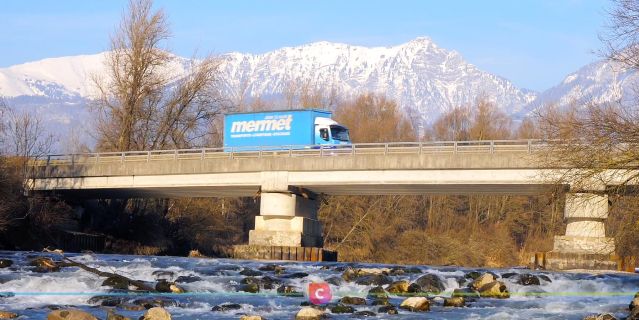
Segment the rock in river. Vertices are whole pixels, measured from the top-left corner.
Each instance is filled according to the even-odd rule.
[[[503,282],[499,281],[494,281],[484,285],[479,289],[480,297],[485,298],[499,298],[501,299],[510,297],[510,294],[506,286]]]
[[[66,309],[62,310],[55,310],[49,313],[46,320],[97,320],[97,318],[89,313],[80,310],[72,309]]]
[[[142,320],[171,320],[171,316],[170,313],[163,308],[159,307],[155,307],[146,311],[144,315],[139,319]]]
[[[400,304],[400,308],[415,312],[420,311],[429,311],[430,309],[430,303],[428,299],[424,297],[410,297],[406,299]]]
[[[324,319],[325,317],[325,312],[322,310],[317,309],[312,307],[304,307],[296,314],[295,319],[296,320],[315,320]]]

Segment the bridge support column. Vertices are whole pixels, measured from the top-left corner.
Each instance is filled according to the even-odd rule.
[[[303,247],[322,247],[323,243],[321,223],[317,220],[318,204],[313,194],[309,192],[304,192],[300,194],[289,191],[287,187],[287,191],[275,192],[261,192],[260,215],[255,217],[255,229],[249,232],[249,245],[274,246]]]
[[[546,254],[545,265],[549,269],[592,269],[613,270],[617,269],[614,253],[615,247],[614,238],[605,237],[605,221],[608,216],[608,196],[594,193],[566,193],[564,217],[567,221],[566,232],[564,236],[554,236],[554,249]]]
[[[605,225],[604,223],[608,216],[608,196],[588,193],[567,193],[565,203],[564,216],[567,221],[566,233],[565,236],[556,236],[554,242],[554,247],[553,251],[563,252],[598,254],[611,254],[615,251],[614,239],[605,236]]]

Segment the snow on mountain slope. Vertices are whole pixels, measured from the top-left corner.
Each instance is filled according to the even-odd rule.
[[[428,38],[418,38],[407,43],[391,47],[376,47],[370,48],[337,43],[319,42],[292,48],[284,48],[260,55],[233,53],[225,55],[224,74],[228,80],[226,90],[236,96],[247,95],[281,95],[291,83],[309,83],[314,87],[327,90],[334,87],[343,98],[366,92],[378,92],[396,100],[405,111],[421,116],[422,120],[427,122],[453,107],[472,104],[481,96],[488,98],[509,113],[518,110],[535,99],[535,94],[517,88],[507,80],[483,71],[464,61],[459,53],[440,48]]]
[[[87,97],[89,93],[88,81],[91,74],[101,71],[104,67],[105,52],[93,55],[85,55],[45,59],[14,66],[0,70],[0,94],[7,97],[28,96],[41,96],[53,99],[62,99],[74,97]]]
[[[572,104],[581,105],[588,103],[622,102],[623,103],[635,102],[639,87],[639,74],[634,70],[628,68],[619,63],[606,61],[597,61],[581,68],[575,72],[567,75],[561,83],[541,93],[535,101],[524,108],[525,112],[531,112],[545,105],[551,104],[561,108],[568,106]]]
[[[487,97],[508,113],[516,112],[536,98],[535,93],[519,89],[507,80],[483,71],[464,61],[459,53],[442,49],[428,38],[418,38],[407,43],[391,47],[375,47],[371,48],[330,42],[318,42],[296,47],[287,47],[259,55],[236,53],[223,54],[222,77],[225,81],[223,91],[230,97],[281,97],[292,84],[308,84],[314,89],[333,90],[343,99],[365,92],[378,92],[396,100],[404,111],[422,119],[414,119],[417,124],[431,121],[452,107],[473,104],[479,96]],[[91,91],[89,75],[102,72],[105,53],[93,55],[53,58],[0,69],[0,95],[11,98],[23,96],[38,96],[54,100],[64,100],[90,97]],[[173,67],[176,74],[182,73],[189,60],[179,59]]]

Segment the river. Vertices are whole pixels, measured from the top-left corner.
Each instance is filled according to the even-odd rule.
[[[363,268],[396,268],[399,266],[363,263],[276,262],[174,257],[113,255],[64,254],[74,260],[101,270],[148,282],[152,286],[160,277],[176,282],[188,292],[181,294],[154,294],[170,302],[166,308],[175,319],[239,319],[242,314],[257,314],[269,319],[293,319],[301,304],[309,299],[305,297],[278,296],[276,286],[271,289],[261,289],[259,293],[249,293],[237,291],[244,276],[239,273],[245,269],[256,271],[270,264],[275,264],[285,269],[278,274],[273,271],[261,271],[262,275],[255,278],[267,276],[282,284],[287,284],[304,290],[310,282],[323,282],[333,277],[341,277],[346,267]],[[376,313],[376,319],[581,319],[590,314],[611,313],[620,318],[628,316],[628,305],[639,288],[639,275],[617,273],[599,274],[534,271],[523,269],[485,269],[452,267],[400,266],[409,272],[394,272],[389,277],[392,281],[403,280],[413,281],[426,274],[435,274],[441,279],[445,288],[440,296],[450,296],[453,290],[465,286],[465,275],[472,271],[491,272],[499,276],[509,273],[531,273],[542,278],[539,285],[518,285],[518,275],[497,279],[504,282],[512,296],[506,299],[480,298],[467,303],[465,307],[443,307],[440,297],[433,300],[430,311],[419,313],[402,310],[396,315],[378,313],[378,306],[372,306],[369,298],[366,305],[353,305],[356,311],[368,310]],[[11,259],[14,263],[11,267],[0,269],[0,310],[17,312],[24,319],[45,319],[51,308],[72,306],[89,312],[101,319],[106,319],[108,307],[96,307],[102,301],[91,297],[110,293],[127,304],[142,298],[148,298],[150,294],[131,294],[113,291],[108,287],[102,286],[103,278],[76,267],[65,267],[56,272],[38,273],[28,263],[31,258],[46,254],[30,252],[0,252],[0,258]],[[334,303],[342,296],[366,297],[371,286],[333,279],[338,285],[330,285]],[[239,309],[224,311],[212,311],[213,307],[226,303],[240,303]],[[115,312],[133,319],[139,318],[144,311],[129,311],[116,307]],[[389,302],[397,307],[404,298],[390,294]],[[350,319],[353,314],[330,314],[330,319]],[[60,256],[48,255],[56,260]]]

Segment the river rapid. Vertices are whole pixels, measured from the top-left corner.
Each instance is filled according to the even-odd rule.
[[[405,280],[412,282],[425,274],[434,274],[440,279],[445,289],[438,296],[449,297],[455,288],[464,288],[473,280],[466,277],[471,271],[492,272],[507,286],[511,297],[506,299],[480,298],[467,302],[465,307],[443,307],[442,298],[431,298],[431,310],[426,312],[412,312],[398,308],[399,314],[378,313],[379,306],[373,306],[370,297],[364,305],[353,305],[355,311],[373,311],[376,315],[368,318],[385,319],[582,319],[589,314],[610,313],[621,319],[628,315],[628,305],[639,288],[638,275],[617,273],[601,274],[548,272],[523,269],[474,269],[455,267],[405,266],[360,263],[290,262],[148,256],[69,254],[65,256],[94,268],[147,282],[153,287],[160,278],[175,282],[188,292],[180,294],[157,294],[129,293],[102,286],[104,278],[76,267],[64,267],[57,271],[41,273],[28,263],[35,256],[47,256],[60,261],[60,255],[29,252],[0,252],[0,258],[10,259],[14,263],[9,267],[0,269],[0,310],[16,312],[23,319],[45,319],[51,309],[73,307],[89,312],[101,319],[106,319],[108,309],[136,320],[145,312],[121,307],[108,307],[108,299],[94,297],[109,294],[123,305],[133,305],[141,299],[159,297],[174,319],[238,319],[243,315],[260,315],[267,319],[293,319],[303,303],[308,302],[308,284],[312,282],[331,282],[332,304],[345,296],[366,298],[369,290],[375,286],[344,281],[341,277],[348,268],[388,268],[392,270],[385,279],[394,281]],[[276,284],[268,287],[260,285],[259,293],[242,292],[242,282],[252,271],[254,279],[268,278]],[[277,288],[283,285],[298,288],[304,296],[278,296]],[[539,284],[527,285],[519,284],[519,274],[525,273],[541,276]],[[211,311],[217,306],[230,303],[240,304],[235,309],[224,311]],[[329,310],[328,314],[331,319],[349,319],[358,317],[353,314],[332,314]],[[398,307],[405,297],[390,294],[389,303]],[[281,267],[274,271],[272,264]]]

